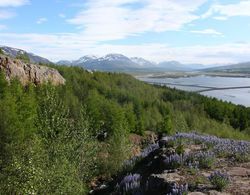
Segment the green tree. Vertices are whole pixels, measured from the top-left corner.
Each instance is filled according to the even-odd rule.
[[[164,120],[160,123],[159,128],[159,133],[164,133],[168,135],[174,134],[173,133],[173,128],[172,121],[170,115],[166,115],[163,119]]]
[[[2,49],[0,47],[0,54],[3,55],[4,55],[4,53]]]
[[[16,57],[16,59],[19,59],[26,63],[30,63],[30,59],[27,53],[18,53]]]

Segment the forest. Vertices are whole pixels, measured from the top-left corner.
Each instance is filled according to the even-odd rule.
[[[4,74],[0,73],[0,194],[87,194],[89,190],[89,185],[93,178],[100,176],[108,178],[124,169],[123,162],[132,155],[131,150],[132,146],[128,135],[135,134],[143,136],[147,130],[158,134],[163,133],[171,136],[177,132],[186,132],[195,131],[227,138],[250,140],[250,108],[229,103],[206,97],[193,93],[147,84],[137,80],[130,75],[119,73],[91,72],[78,67],[57,66],[50,63],[50,66],[57,69],[67,81],[65,85],[55,87],[49,84],[37,86],[32,85],[22,86],[19,81],[14,79],[9,84],[5,79]]]

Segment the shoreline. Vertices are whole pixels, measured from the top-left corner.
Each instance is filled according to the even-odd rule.
[[[134,75],[135,78],[153,78],[157,79],[172,78],[185,78],[201,76],[219,77],[225,77],[242,78],[250,78],[250,74],[240,73],[232,73],[214,72],[168,72],[164,73],[152,73],[148,74]]]

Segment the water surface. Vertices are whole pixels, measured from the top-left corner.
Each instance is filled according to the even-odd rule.
[[[141,77],[137,79],[139,79],[147,82],[160,83],[164,84],[169,87],[187,91],[196,91],[203,95],[209,96],[210,97],[214,97],[223,100],[231,102],[235,104],[239,104],[244,105],[250,107],[250,88],[248,89],[234,89],[218,90],[214,90],[202,92],[198,92],[205,89],[213,88],[236,87],[250,86],[250,78],[234,77],[214,77],[201,75],[199,76],[191,77],[169,78],[157,78]],[[189,86],[184,86],[187,85]]]

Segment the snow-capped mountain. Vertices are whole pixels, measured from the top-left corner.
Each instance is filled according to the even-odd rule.
[[[23,50],[19,49],[6,46],[0,46],[0,49],[7,55],[12,56],[10,57],[15,57],[20,54],[27,54],[29,58],[31,63],[51,63],[48,59],[41,57],[32,53],[27,52]]]
[[[109,54],[107,55],[102,57],[98,57],[93,55],[90,55],[84,56],[77,60],[71,61],[60,61],[56,64],[65,65],[80,66],[87,69],[91,70],[112,71],[144,71],[148,72],[155,71],[190,71],[196,69],[191,67],[193,66],[191,65],[186,65],[176,61],[167,61],[159,63],[158,64],[145,59],[140,57],[134,57],[130,58],[121,54]]]
[[[137,57],[133,57],[129,59],[132,59],[130,60],[137,64],[143,67],[155,67],[157,64],[153,62],[143,59],[145,58]]]
[[[98,58],[97,56],[91,55],[84,56],[78,59],[79,60],[69,61],[60,61],[56,63],[61,65],[63,64],[66,65],[80,66],[83,67],[87,69],[93,70],[112,71],[124,71],[132,69],[136,69],[140,66],[139,65],[135,63],[129,58],[121,54],[108,54],[108,55],[101,57]]]
[[[93,55],[87,55],[85,56],[84,56],[79,59],[75,61],[72,62],[75,63],[77,66],[79,64],[80,66],[83,62],[84,63],[91,61],[96,60],[99,58]]]
[[[100,57],[93,55],[87,55],[82,57],[77,60],[71,60],[73,61],[66,60],[62,60],[57,62],[58,65],[75,66],[80,66],[84,68],[89,70],[112,71],[128,72],[133,71],[151,72],[156,71],[190,71],[196,69],[191,67],[193,66],[188,64],[184,65],[179,62],[175,61],[169,61],[158,63],[158,64],[145,59],[140,57],[134,57],[130,58],[124,55],[120,54],[113,53]],[[0,46],[1,50],[7,55],[14,57],[20,54],[27,54],[30,59],[31,63],[52,63],[47,59],[39,56],[25,51],[25,50],[10,47],[6,46]]]
[[[100,58],[101,60],[110,61],[129,61],[131,60],[127,57],[121,54],[109,54],[105,56]]]

